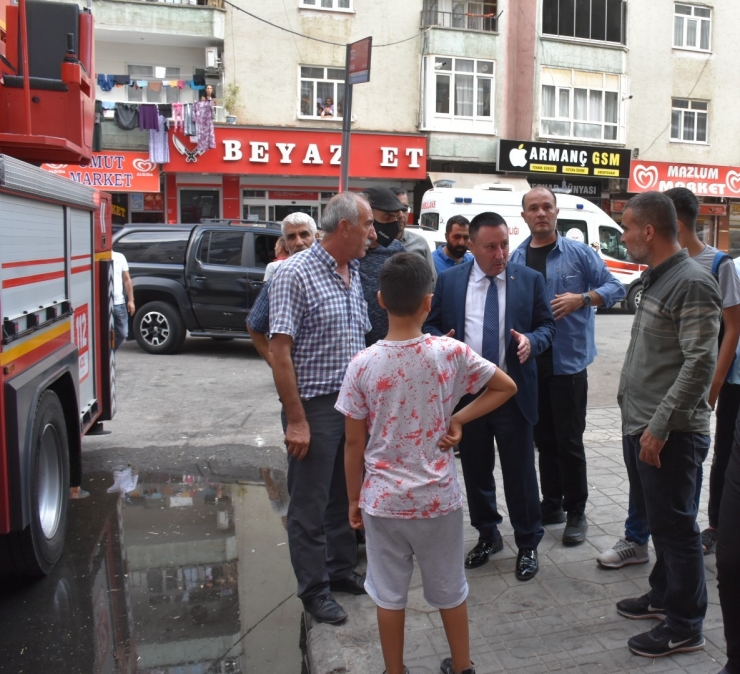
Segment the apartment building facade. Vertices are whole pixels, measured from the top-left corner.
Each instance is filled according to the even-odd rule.
[[[740,155],[732,129],[737,104],[730,71],[735,62],[735,25],[740,19],[730,0],[642,3],[631,0],[411,0],[401,3],[367,0],[292,0],[282,3],[253,0],[185,0],[176,1],[93,0],[98,30],[97,73],[129,74],[136,80],[186,81],[204,71],[217,90],[221,122],[228,111],[234,124],[216,123],[217,148],[193,159],[172,145],[170,162],[162,165],[162,197],[155,215],[171,222],[206,216],[278,219],[297,207],[316,216],[337,188],[343,112],[345,44],[372,35],[371,82],[354,87],[352,118],[351,188],[392,183],[408,188],[417,207],[431,181],[449,179],[458,187],[484,182],[544,184],[592,199],[619,220],[626,198],[638,191],[685,183],[701,197],[704,239],[740,253],[740,181],[732,170]],[[104,102],[193,101],[199,93],[188,89],[119,87],[97,93]],[[146,151],[146,134],[120,131],[111,123],[103,124],[103,149]],[[176,133],[182,147],[193,148],[188,138]]]

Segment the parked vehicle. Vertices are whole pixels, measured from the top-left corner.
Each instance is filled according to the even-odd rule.
[[[422,200],[418,232],[426,238],[433,250],[445,243],[444,237],[446,221],[453,215],[462,215],[470,219],[483,211],[494,211],[503,216],[509,227],[510,249],[514,251],[529,235],[529,230],[521,215],[524,192],[515,190],[509,186],[483,186],[471,189],[437,187],[426,192]],[[625,285],[626,295],[624,305],[633,314],[639,304],[642,290],[641,275],[646,267],[630,261],[626,248],[621,242],[622,228],[594,204],[582,198],[568,194],[557,194],[557,204],[559,209],[558,230],[564,237],[572,229],[579,230],[585,243],[592,246],[604,260],[608,269]]]
[[[127,259],[134,289],[134,299],[137,309],[131,325],[131,333],[144,351],[154,354],[173,354],[181,348],[188,332],[192,336],[219,339],[248,338],[246,318],[264,283],[263,278],[266,265],[273,260],[276,240],[280,235],[280,224],[270,222],[239,221],[213,221],[195,225],[129,225],[114,236],[114,250],[123,254]]]

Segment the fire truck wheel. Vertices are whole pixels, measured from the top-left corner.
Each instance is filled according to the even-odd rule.
[[[37,405],[33,425],[29,477],[31,523],[24,531],[12,533],[5,537],[1,567],[29,576],[39,576],[48,574],[61,556],[66,532],[69,497],[69,459],[67,430],[63,410],[57,394],[47,389],[41,396]]]
[[[148,353],[157,354],[173,354],[181,348],[186,336],[186,329],[177,309],[167,302],[154,301],[146,304],[138,310],[134,319],[134,335],[139,346]]]
[[[642,284],[637,284],[632,287],[629,292],[627,298],[627,311],[631,314],[635,314],[640,304],[643,289]]]

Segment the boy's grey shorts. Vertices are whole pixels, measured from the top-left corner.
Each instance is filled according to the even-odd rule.
[[[465,601],[468,593],[468,586],[464,571],[463,508],[458,509],[441,517],[410,520],[378,517],[362,512],[366,535],[367,570],[365,589],[379,607],[391,610],[400,610],[406,607],[409,587],[413,571],[415,555],[420,568],[425,600],[437,609],[447,609],[457,607]]]

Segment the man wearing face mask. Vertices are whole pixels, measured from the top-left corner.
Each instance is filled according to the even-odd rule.
[[[366,335],[366,343],[368,347],[385,338],[388,328],[388,319],[386,310],[381,307],[378,301],[379,280],[381,268],[387,259],[397,253],[407,251],[396,237],[400,231],[397,214],[403,210],[403,205],[389,188],[381,187],[366,188],[363,194],[371,204],[377,239],[371,242],[365,256],[359,260],[360,265],[359,269],[364,297],[368,306],[368,314],[372,328]]]
[[[399,232],[397,237],[407,251],[419,254],[427,261],[431,268],[434,282],[436,285],[437,273],[432,255],[432,252],[426,239],[417,233],[407,229],[409,202],[407,193],[404,189],[393,186],[389,188],[405,208],[398,213]]]

